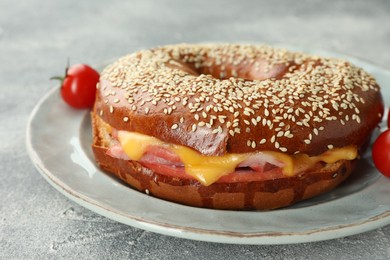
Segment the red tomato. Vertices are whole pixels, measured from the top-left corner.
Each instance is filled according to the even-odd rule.
[[[84,64],[77,64],[67,68],[65,78],[62,79],[61,91],[61,95],[63,99],[66,103],[74,108],[80,109],[85,108],[92,108],[95,100],[96,86],[99,81],[99,73],[89,66]],[[62,78],[54,77],[57,79],[61,79]]]
[[[372,157],[375,165],[380,172],[385,176],[390,178],[390,131],[389,129],[382,133],[381,133],[374,143],[373,147],[372,148]]]

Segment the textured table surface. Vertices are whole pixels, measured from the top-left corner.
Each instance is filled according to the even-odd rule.
[[[49,76],[62,74],[68,57],[75,63],[100,64],[138,49],[171,43],[204,41],[280,43],[339,52],[360,57],[384,66],[390,67],[390,1],[194,1],[98,1],[0,0],[0,259],[121,259],[125,258],[134,259],[304,259],[390,259],[390,226],[361,234],[339,239],[321,242],[274,246],[253,246],[218,244],[174,238],[145,231],[114,222],[79,206],[66,198],[49,185],[34,168],[25,149],[25,132],[28,117],[33,107],[48,90],[57,86],[54,82],[49,81]]]

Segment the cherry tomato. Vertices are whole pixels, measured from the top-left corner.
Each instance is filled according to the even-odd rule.
[[[372,157],[375,165],[380,172],[385,176],[390,178],[390,131],[389,129],[382,133],[381,133],[374,143],[373,147],[372,148]]]
[[[96,90],[96,86],[99,81],[99,73],[95,70],[89,66],[84,64],[76,64],[66,69],[66,73],[64,78],[57,77],[53,77],[53,79],[58,79],[62,80],[61,89],[61,95],[63,99],[66,103],[74,108],[80,109],[85,108],[92,108],[95,100]]]

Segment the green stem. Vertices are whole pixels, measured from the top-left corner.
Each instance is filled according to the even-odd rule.
[[[53,76],[55,77],[51,77],[50,80],[58,80],[62,82],[64,79],[64,77],[60,76]]]
[[[65,75],[63,76],[54,76],[49,79],[52,80],[59,80],[61,82],[61,86],[62,86],[64,79],[68,76],[68,72],[70,64],[70,60],[68,56],[67,61],[67,65],[65,69]]]

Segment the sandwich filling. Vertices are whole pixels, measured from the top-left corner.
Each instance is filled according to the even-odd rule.
[[[112,128],[107,125],[106,130],[108,130],[111,140],[107,151],[107,155],[120,159],[137,161],[144,166],[158,173],[175,177],[191,179],[195,179],[203,185],[208,186],[216,182],[229,182],[250,181],[274,179],[293,176],[307,172],[323,163],[330,164],[343,160],[352,160],[356,159],[358,154],[357,147],[353,145],[339,148],[334,148],[316,156],[309,156],[305,154],[301,154],[289,155],[281,152],[269,151],[260,151],[248,153],[230,153],[220,156],[208,156],[185,146],[167,143],[154,137],[138,133],[119,130]]]

